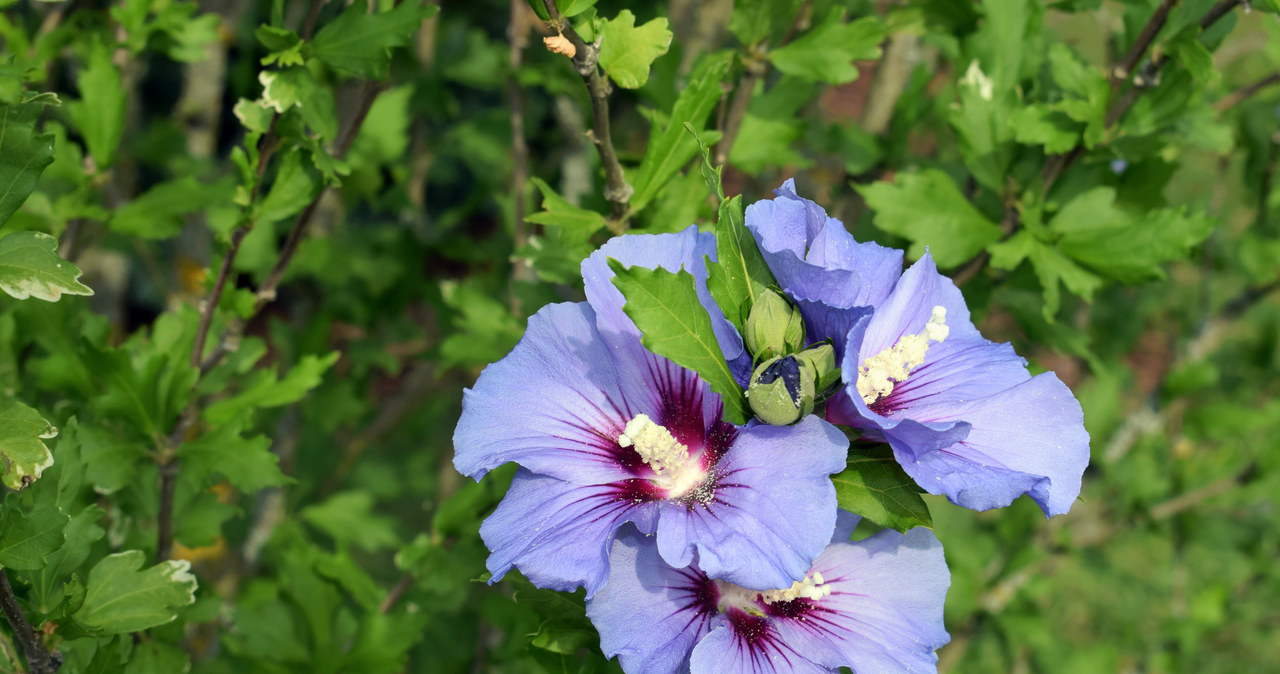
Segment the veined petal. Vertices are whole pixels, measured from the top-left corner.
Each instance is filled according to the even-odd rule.
[[[936,672],[936,650],[950,640],[943,624],[943,606],[950,579],[940,543],[928,529],[916,528],[905,534],[885,530],[861,542],[832,544],[814,564],[813,571],[822,575],[832,594],[817,601],[795,619],[774,619],[780,639],[813,661],[828,667],[850,666],[857,674],[909,672],[913,673]]]
[[[716,467],[716,483],[713,502],[686,507],[677,503],[663,504],[658,527],[658,547],[665,561],[680,568],[693,562],[695,549],[699,566],[710,576],[750,588],[764,590],[786,587],[800,579],[829,542],[836,523],[836,497],[830,475],[845,469],[848,441],[835,427],[811,415],[792,427],[756,425],[741,430],[733,446]]]
[[[877,306],[858,350],[859,362],[895,345],[905,335],[919,333],[929,321],[935,305],[946,308],[945,322],[949,330],[947,340],[964,341],[981,337],[972,323],[963,296],[950,279],[939,274],[928,252],[903,274],[885,301]]]
[[[569,591],[584,585],[590,598],[607,580],[610,550],[616,530],[627,520],[635,520],[651,531],[656,510],[652,502],[628,498],[629,483],[581,486],[518,469],[507,494],[492,515],[483,522],[480,533],[491,554],[486,564],[492,575],[490,583],[498,582],[514,565],[538,587]]]
[[[808,660],[777,635],[773,624],[766,619],[753,616],[737,611],[728,619],[739,618],[731,624],[715,629],[700,640],[693,651],[690,662],[690,674],[715,674],[731,672],[737,674],[831,674],[832,670]]]
[[[687,670],[689,654],[697,640],[722,621],[716,609],[716,595],[713,583],[697,568],[674,569],[662,561],[652,540],[628,528],[613,542],[608,583],[587,602],[587,614],[600,633],[602,650],[607,657],[617,656],[624,670],[633,674],[671,674]]]
[[[513,461],[532,471],[584,484],[606,483],[630,477],[619,465],[617,438],[628,420],[637,413],[636,404],[652,395],[643,381],[619,375],[614,357],[596,330],[594,313],[585,303],[566,303],[545,306],[530,318],[525,335],[508,356],[484,369],[473,389],[464,391],[463,410],[454,434],[455,469],[477,480],[492,468]]]
[[[953,445],[936,449],[919,447],[903,426],[884,432],[902,466],[927,492],[946,495],[953,503],[979,511],[1006,506],[1025,492],[1050,516],[1067,512],[1080,492],[1082,474],[1089,460],[1089,436],[1084,427],[1081,407],[1069,389],[1052,373],[1044,373],[994,395],[967,402],[941,402],[912,409],[911,416],[921,422],[943,424],[962,420],[971,427],[966,437]]]
[[[716,259],[715,236],[708,233],[699,233],[695,224],[679,233],[651,235],[628,235],[612,238],[581,263],[581,268],[587,300],[596,312],[600,332],[615,349],[622,351],[642,350],[639,330],[623,310],[625,298],[612,282],[614,274],[608,265],[608,258],[614,258],[626,266],[638,266],[650,269],[662,268],[675,273],[682,269],[694,276],[700,302],[709,314],[717,340],[731,369],[742,383],[750,374],[750,356],[746,353],[740,336],[713,300],[706,285],[707,275],[705,257]],[[636,355],[628,360],[641,360]]]

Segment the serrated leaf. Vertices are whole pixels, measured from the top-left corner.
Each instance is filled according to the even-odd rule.
[[[203,483],[211,484],[215,475],[223,476],[234,488],[246,493],[252,493],[268,487],[286,484],[292,481],[281,472],[278,466],[278,457],[270,451],[271,441],[264,436],[242,437],[241,433],[246,423],[247,416],[217,424],[213,429],[196,439],[181,444],[176,453],[184,462],[184,470],[204,477]]]
[[[237,394],[214,403],[205,409],[203,417],[214,425],[224,424],[236,418],[242,412],[252,408],[267,408],[283,406],[300,400],[312,389],[320,384],[324,373],[336,362],[340,354],[335,351],[323,356],[311,355],[305,356],[279,380],[272,371],[261,371],[247,382],[242,390]]]
[[[272,186],[258,206],[258,223],[268,225],[292,217],[298,213],[312,200],[322,187],[320,177],[310,161],[306,160],[306,153],[295,151],[284,156]]]
[[[831,478],[836,489],[838,506],[860,515],[879,525],[904,532],[916,526],[931,527],[932,521],[929,511],[913,479],[902,470],[888,445],[879,445],[867,450],[855,449],[844,471]]]
[[[108,224],[113,231],[148,239],[161,239],[174,237],[180,232],[184,222],[183,216],[230,200],[234,187],[228,179],[212,184],[203,184],[188,175],[174,180],[161,183],[116,209]]]
[[[1067,152],[1074,148],[1080,137],[1080,126],[1063,113],[1052,110],[1045,104],[1037,103],[1016,110],[1010,118],[1010,124],[1013,130],[1015,139],[1022,144],[1043,146],[1045,152],[1050,154]]]
[[[698,142],[683,128],[686,122],[703,135],[704,142],[713,143],[710,134],[702,130],[721,96],[720,85],[732,60],[732,54],[724,52],[705,56],[696,63],[686,85],[677,98],[666,126],[655,124],[651,127],[647,149],[633,181],[635,190],[629,205],[632,209],[639,210],[649,203],[698,151]]]
[[[12,490],[19,490],[38,479],[44,470],[53,464],[53,456],[42,440],[54,437],[58,432],[36,410],[8,396],[0,395],[0,457],[3,461],[3,484]]]
[[[336,494],[324,502],[308,506],[301,511],[302,519],[324,532],[342,545],[351,545],[367,551],[375,551],[399,545],[399,539],[395,532],[392,519],[374,512],[373,495],[365,491],[350,491]]]
[[[551,227],[558,228],[559,239],[567,244],[588,242],[591,236],[605,227],[606,223],[604,216],[595,211],[576,206],[562,197],[543,180],[533,176],[531,180],[542,194],[542,211],[528,215],[525,221]]]
[[[84,138],[90,154],[100,171],[113,164],[123,136],[127,93],[123,87],[119,70],[112,60],[110,48],[96,41],[89,54],[87,66],[80,71],[78,82],[81,99],[68,104],[68,113]]]
[[[786,74],[831,84],[844,84],[858,78],[858,71],[852,61],[880,58],[880,45],[884,38],[884,28],[879,19],[873,16],[845,23],[842,9],[836,7],[824,22],[786,45],[769,52],[769,59],[778,70]]]
[[[640,26],[635,26],[635,17],[629,10],[623,9],[615,18],[604,23],[601,29],[602,42],[600,48],[599,65],[619,86],[629,89],[639,88],[648,81],[650,67],[654,60],[667,52],[673,36],[668,27],[667,19],[662,17],[653,19]]]
[[[707,188],[717,199],[721,200],[725,198],[723,193],[722,178],[723,166],[713,166],[711,160],[710,149],[692,125],[686,121],[683,125],[685,129],[697,142],[702,161],[699,165],[700,171]]]
[[[39,569],[44,566],[49,555],[63,545],[69,517],[53,504],[47,504],[27,512],[16,507],[7,508],[0,526],[0,566],[12,569],[29,571]]]
[[[50,134],[38,134],[35,130],[35,123],[44,107],[44,102],[31,102],[0,106],[0,225],[4,224],[18,209],[34,189],[42,172],[54,160],[54,136]]]
[[[781,36],[794,22],[795,16],[800,6],[800,0],[737,0],[734,5],[728,28],[745,46],[752,46],[768,38]]]
[[[744,210],[741,194],[721,202],[715,231],[717,243],[717,262],[707,261],[708,273],[708,290],[727,318],[740,333],[744,333],[746,320],[757,296],[776,282],[753,237],[744,222]]]
[[[1061,208],[1049,225],[1050,230],[1058,235],[1057,248],[1064,254],[1095,270],[1098,274],[1125,283],[1138,283],[1165,277],[1161,264],[1185,257],[1188,251],[1208,237],[1218,223],[1204,214],[1190,214],[1181,209],[1162,209],[1141,214],[1128,211],[1115,205],[1115,188],[1095,187],[1077,196]]]
[[[1029,259],[1043,290],[1042,314],[1046,320],[1052,321],[1060,306],[1061,298],[1059,282],[1070,291],[1088,301],[1103,284],[1103,280],[1075,263],[1053,247],[1036,239],[1030,231],[1022,230],[1008,240],[992,245],[989,249],[992,267],[999,269],[1013,270],[1025,259]]]
[[[33,231],[19,231],[0,238],[0,289],[16,299],[36,298],[52,302],[58,301],[63,294],[76,295],[93,295],[93,290],[78,281],[81,272],[77,265],[57,257],[57,240],[47,234]]]
[[[958,266],[1001,238],[1001,229],[972,206],[946,174],[938,170],[929,169],[915,173],[899,173],[895,183],[881,182],[857,188],[875,212],[875,225],[885,231],[910,239],[909,256],[920,258],[928,247],[938,267],[943,269]]]
[[[194,603],[197,581],[190,571],[190,563],[184,560],[170,560],[142,570],[146,557],[139,549],[109,555],[100,561],[89,571],[84,600],[79,609],[73,614],[73,618],[86,629],[100,635],[136,632],[173,621],[177,616],[177,610]]]
[[[64,581],[89,558],[93,544],[105,536],[105,530],[97,524],[106,513],[103,509],[95,505],[89,505],[71,518],[65,529],[65,542],[55,550],[49,553],[44,563],[30,575],[32,588],[29,600],[38,611],[47,614],[60,604],[64,596],[60,589]]]
[[[615,274],[613,282],[626,299],[623,309],[641,331],[643,345],[654,353],[666,357],[676,364],[697,372],[723,400],[725,418],[733,424],[744,424],[751,417],[744,394],[730,370],[714,334],[710,316],[698,298],[694,277],[683,269],[676,274],[660,268],[626,267],[616,260],[610,259],[608,264]]]
[[[334,20],[320,29],[310,43],[312,54],[326,64],[371,79],[385,79],[389,73],[390,49],[406,45],[423,20],[434,15],[439,8],[433,5],[424,5],[418,0],[403,2],[387,12],[368,14],[366,0],[358,0],[350,5]]]

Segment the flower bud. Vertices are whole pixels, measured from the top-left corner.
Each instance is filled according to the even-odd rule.
[[[841,380],[841,371],[836,361],[834,349],[829,342],[812,347],[796,355],[802,364],[808,365],[812,370],[815,381],[815,389],[820,395]]]
[[[787,300],[774,291],[767,290],[754,301],[745,328],[745,341],[748,349],[758,362],[798,351],[803,346],[804,334],[803,322],[799,312],[794,309]]]
[[[748,393],[748,399],[753,412],[763,422],[773,425],[788,425],[798,421],[813,410],[815,397],[815,380],[813,367],[793,356],[774,357],[763,363],[754,371]]]

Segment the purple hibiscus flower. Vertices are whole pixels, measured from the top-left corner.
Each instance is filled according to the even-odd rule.
[[[591,597],[607,580],[610,549],[616,531],[626,522],[655,537],[660,556],[675,568],[689,565],[696,553],[703,568],[744,587],[783,587],[802,577],[828,540],[835,525],[835,493],[829,475],[844,469],[848,440],[830,424],[815,417],[793,427],[735,426],[722,421],[722,402],[697,375],[643,349],[637,329],[622,311],[623,297],[609,282],[608,256],[628,265],[691,271],[713,316],[719,315],[705,292],[705,255],[714,255],[714,238],[691,229],[679,234],[617,237],[583,263],[588,302],[549,305],[530,318],[526,335],[507,357],[485,369],[473,388],[465,392],[462,415],[454,435],[456,469],[476,479],[509,460],[521,465],[504,500],[480,528],[491,553],[487,564],[495,581],[515,566],[537,585],[566,591],[583,584]],[[731,360],[742,350],[739,337],[726,322],[717,335]]]
[[[832,542],[815,561],[804,578],[783,589],[760,592],[714,578],[695,564],[678,570],[664,563],[650,540],[632,531],[615,540],[608,584],[587,603],[587,612],[600,634],[602,650],[610,657],[616,656],[628,674],[832,672],[845,665],[855,672],[936,672],[936,650],[950,639],[943,625],[943,605],[950,578],[939,542],[928,529],[914,529],[905,534],[887,530],[855,544],[847,541],[856,517],[842,512],[842,524]]]
[[[828,401],[827,420],[860,429],[868,439],[887,442],[905,471],[927,492],[946,495],[953,503],[979,511],[1002,507],[1026,493],[1050,516],[1067,512],[1080,491],[1082,473],[1089,460],[1089,441],[1080,406],[1068,388],[1051,372],[1032,377],[1010,345],[994,343],[982,337],[973,325],[961,293],[950,280],[940,275],[928,253],[903,274],[901,252],[870,243],[857,243],[838,220],[829,217],[819,205],[796,194],[791,180],[775,192],[776,199],[757,202],[746,209],[746,220],[780,285],[800,307],[810,340],[832,338],[842,370],[844,390]]]

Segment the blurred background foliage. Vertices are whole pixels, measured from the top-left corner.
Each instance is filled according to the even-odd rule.
[[[605,58],[611,140],[632,195],[608,201],[589,91],[570,61],[541,44],[556,32],[524,1],[375,2],[372,53],[341,43],[367,26],[340,1],[0,0],[0,97],[8,115],[57,93],[28,134],[53,140],[49,164],[0,235],[31,229],[52,234],[96,294],[52,303],[0,301],[0,383],[63,431],[51,443],[60,468],[5,501],[5,527],[54,496],[82,555],[42,570],[8,569],[22,607],[73,672],[470,672],[609,671],[576,596],[539,591],[515,577],[487,587],[478,524],[504,493],[509,470],[474,484],[453,472],[451,439],[463,388],[518,341],[527,317],[547,302],[582,299],[578,261],[615,232],[669,232],[716,220],[686,121],[724,165],[725,192],[753,203],[789,177],[861,239],[933,253],[961,285],[984,335],[1011,342],[1038,369],[1054,369],[1081,397],[1094,452],[1080,503],[1048,523],[1026,499],[1003,511],[976,514],[929,498],[953,576],[941,670],[955,672],[1267,672],[1280,660],[1279,486],[1280,198],[1274,191],[1280,136],[1280,3],[1192,0],[723,0],[651,2],[560,0],[560,8],[587,41],[631,13],[652,66]],[[151,630],[94,628],[73,606],[75,587],[107,553],[128,549],[191,561],[201,584],[194,602]],[[23,671],[14,638],[0,637],[0,671]],[[227,258],[233,259],[217,311],[204,310]],[[164,510],[172,509],[172,551],[165,550]],[[185,366],[202,329],[210,342]]]

